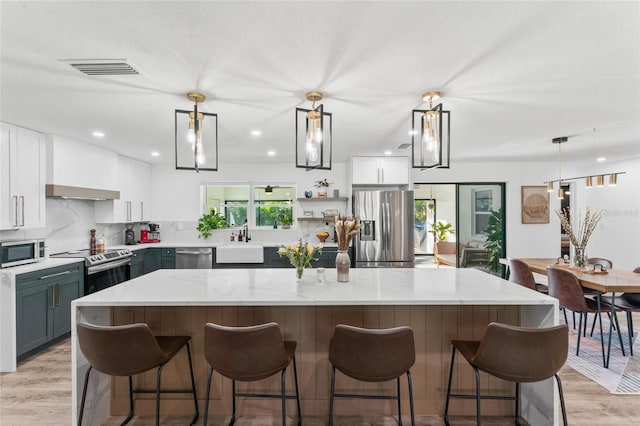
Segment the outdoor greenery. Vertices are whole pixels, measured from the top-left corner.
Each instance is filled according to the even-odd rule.
[[[487,258],[488,256],[487,266],[491,271],[500,272],[501,267],[499,260],[503,255],[503,245],[504,232],[502,218],[502,208],[497,211],[492,210],[488,220],[488,224],[484,231],[486,238],[484,245],[484,247],[487,251]]]
[[[215,209],[211,208],[209,213],[203,214],[201,218],[199,219],[197,229],[199,233],[198,238],[209,238],[212,234],[212,230],[217,229],[224,228],[228,227],[226,219],[222,216],[217,214]]]

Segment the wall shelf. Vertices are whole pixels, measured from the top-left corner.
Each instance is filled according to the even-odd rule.
[[[334,220],[334,216],[330,216],[326,217],[300,217],[296,218],[297,221],[302,222],[326,222],[333,223],[335,219]]]
[[[334,201],[340,201],[345,202],[343,201],[348,201],[348,197],[316,197],[306,198],[302,197],[304,198],[297,198],[297,202],[298,201],[323,202]]]

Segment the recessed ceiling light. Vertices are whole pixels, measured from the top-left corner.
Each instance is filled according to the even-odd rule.
[[[392,153],[392,151],[391,150],[387,150],[383,153],[386,155],[391,155]]]
[[[253,130],[251,130],[251,135],[256,136],[260,136],[262,134],[261,130],[255,129]]]
[[[92,134],[94,137],[98,137],[101,138],[105,136],[105,133],[101,131],[93,131]]]
[[[154,152],[151,152],[151,156],[156,157],[160,156],[160,153],[156,151],[152,151]]]
[[[274,150],[271,150],[267,152],[267,155],[273,157],[277,154],[276,153]]]
[[[606,158],[604,157],[599,157],[595,160],[598,162],[602,162],[606,161]]]
[[[417,134],[417,131],[415,130],[409,130],[408,133],[409,136],[412,136]]]

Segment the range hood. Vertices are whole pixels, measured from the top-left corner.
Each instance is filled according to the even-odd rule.
[[[111,200],[120,198],[120,192],[118,191],[100,189],[79,187],[53,184],[46,184],[45,189],[45,193],[46,197],[52,197],[70,199],[102,200]]]

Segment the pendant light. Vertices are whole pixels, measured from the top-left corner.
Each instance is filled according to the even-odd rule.
[[[186,97],[194,103],[193,110],[175,110],[175,141],[176,169],[194,170],[198,172],[202,170],[211,171],[217,171],[218,167],[217,114],[206,113],[199,110],[198,104],[204,102],[206,98],[201,92],[189,92]]]
[[[305,93],[305,100],[312,102],[311,109],[296,108],[296,167],[303,168],[310,170],[316,169],[331,170],[332,152],[332,114],[323,111],[323,105],[315,106],[316,102],[323,99],[323,94],[318,91],[313,91]]]
[[[449,168],[450,162],[450,111],[444,111],[441,103],[434,107],[432,102],[440,100],[441,92],[437,91],[429,91],[422,94],[422,100],[429,103],[429,110],[412,110],[412,168],[417,168],[422,170],[434,168]]]

